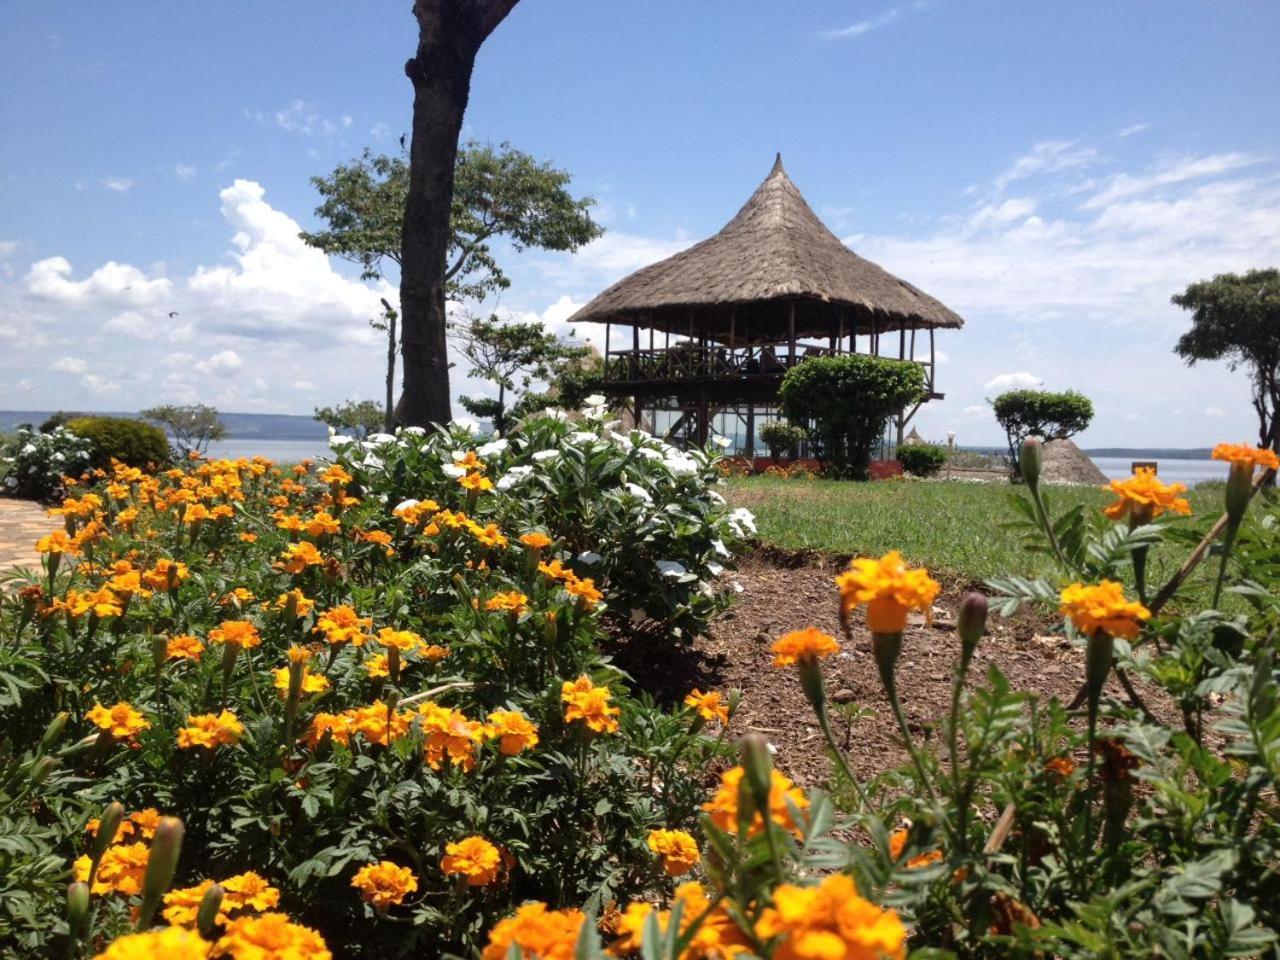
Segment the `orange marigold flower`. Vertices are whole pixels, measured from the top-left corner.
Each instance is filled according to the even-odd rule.
[[[509,541],[502,533],[496,524],[490,523],[482,527],[475,523],[469,523],[466,528],[480,544],[490,547],[503,548],[507,546]]]
[[[337,714],[319,712],[313,719],[303,740],[304,744],[309,748],[314,749],[327,733],[334,743],[349,744],[353,729],[350,715],[345,713]]]
[[[475,765],[475,747],[485,736],[484,724],[470,720],[461,712],[427,700],[418,706],[424,738],[424,755],[429,766],[435,770],[441,769],[445,759],[469,772]]]
[[[1123,586],[1118,582],[1103,580],[1096,585],[1072,584],[1060,592],[1060,612],[1070,620],[1081,633],[1090,636],[1102,629],[1116,638],[1133,639],[1140,632],[1142,623],[1150,618],[1151,612],[1139,602],[1125,600]]]
[[[189,569],[185,563],[162,558],[156,561],[152,568],[144,573],[142,577],[147,586],[155,590],[169,590],[175,588],[189,577]]]
[[[1106,489],[1117,496],[1116,501],[1104,509],[1104,513],[1110,520],[1119,521],[1129,518],[1134,525],[1144,524],[1168,511],[1182,515],[1188,515],[1192,512],[1189,502],[1179,495],[1186,492],[1186,485],[1179,483],[1168,485],[1158,480],[1154,469],[1139,467],[1131,477],[1111,481]]]
[[[287,545],[276,564],[277,568],[292,574],[299,574],[309,567],[324,564],[326,559],[309,540]]]
[[[895,861],[900,859],[906,847],[910,831],[902,827],[891,832],[888,843],[890,856]],[[932,850],[907,859],[906,866],[911,869],[917,868],[941,861],[942,855],[941,850]]]
[[[501,854],[496,846],[481,836],[473,835],[456,842],[447,844],[441,862],[441,870],[445,875],[465,877],[467,886],[483,886],[495,881],[501,866]]]
[[[208,944],[197,932],[179,927],[166,927],[139,933],[127,934],[116,939],[102,952],[95,955],[94,960],[205,960],[208,956]]]
[[[372,679],[389,678],[389,656],[385,653],[377,653],[370,656],[365,660],[363,665],[368,676]]]
[[[896,913],[882,908],[858,896],[853,880],[845,874],[834,874],[824,878],[816,888],[782,884],[774,889],[772,904],[763,911],[756,925],[756,935],[766,941],[779,938],[772,955],[776,960],[810,960],[814,958],[848,958],[852,960],[905,957],[906,928]]]
[[[324,693],[330,688],[330,682],[324,675],[313,673],[304,667],[302,680],[301,691],[302,695]],[[283,695],[287,695],[289,687],[289,680],[290,666],[284,666],[273,671],[273,686]]]
[[[492,490],[494,487],[493,483],[489,478],[478,472],[470,472],[458,478],[458,484],[468,491],[476,491],[480,492]]]
[[[346,712],[352,733],[358,733],[371,743],[385,746],[405,736],[409,731],[414,715],[409,711],[391,712],[385,704],[375,703],[368,706],[355,708]]]
[[[380,629],[377,638],[379,643],[385,647],[394,648],[404,653],[408,653],[421,647],[424,643],[423,638],[417,633],[406,630],[397,630],[388,627]]]
[[[604,595],[600,590],[595,587],[594,580],[590,578],[576,578],[565,581],[564,586],[567,593],[577,598],[584,607],[589,609],[594,607],[603,599]]]
[[[689,938],[687,947],[681,954],[682,958],[706,960],[732,960],[740,955],[750,953],[750,945],[722,904],[713,908],[705,890],[696,881],[678,885],[673,897],[673,906],[677,903],[682,905],[681,935]],[[630,955],[641,950],[650,914],[655,913],[660,933],[665,934],[670,923],[671,911],[645,903],[630,903],[618,918],[616,928],[619,938],[611,947],[610,954]],[[700,917],[701,923],[696,930],[690,928]]]
[[[596,687],[585,673],[575,681],[565,681],[562,685],[562,701],[565,705],[564,719],[568,723],[581,719],[594,733],[615,733],[619,728],[618,717],[622,711],[610,703],[611,695],[608,687]]]
[[[97,703],[86,714],[87,719],[100,729],[108,733],[116,740],[130,739],[143,730],[149,729],[152,725],[137,709],[127,702],[121,701],[109,708]]]
[[[553,559],[548,562],[540,562],[537,569],[552,581],[567,581],[577,579],[576,574],[571,570],[565,567],[559,559]]]
[[[495,594],[487,599],[484,604],[486,611],[495,612],[509,612],[520,614],[528,611],[528,598],[524,593],[517,591],[508,591]]]
[[[240,586],[235,588],[222,597],[219,602],[224,606],[233,606],[242,607],[250,603],[256,599],[255,594],[251,591],[244,587]]]
[[[1077,766],[1074,760],[1065,756],[1056,756],[1047,761],[1043,768],[1048,772],[1056,775],[1064,780],[1070,777],[1075,771]]]
[[[786,633],[776,641],[771,648],[774,655],[774,666],[781,667],[793,665],[803,660],[813,660],[822,659],[841,650],[837,639],[811,626],[804,629]]]
[[[350,483],[353,479],[352,475],[339,465],[332,464],[319,474],[319,480],[325,484],[343,486]]]
[[[485,737],[489,739],[498,739],[500,752],[507,756],[515,755],[524,750],[533,748],[539,741],[537,728],[522,712],[511,710],[497,710],[490,713],[484,732]]]
[[[258,538],[258,534],[251,532],[242,532],[238,535],[238,539],[242,542],[251,544],[256,542]]]
[[[684,705],[689,708],[695,710],[701,719],[708,722],[717,721],[726,725],[729,721],[729,709],[727,704],[723,702],[721,693],[717,691],[704,693],[695,688],[684,698]]]
[[[190,715],[187,720],[187,726],[180,728],[177,733],[177,746],[181,749],[205,748],[211,750],[221,745],[234,745],[238,743],[243,733],[243,726],[232,711],[224,710],[217,714]]]
[[[79,553],[79,548],[64,530],[56,530],[37,540],[35,546],[38,552],[44,554],[61,554],[66,553],[74,555]]]
[[[208,638],[210,642],[220,644],[236,646],[241,649],[252,649],[261,645],[261,637],[256,626],[251,622],[243,620],[227,620],[221,622],[219,626],[209,631]]]
[[[276,610],[284,611],[292,607],[297,617],[305,617],[312,611],[315,605],[315,601],[305,596],[300,589],[295,588],[278,596],[273,605]]]
[[[343,605],[326,610],[318,616],[313,632],[323,635],[330,645],[339,645],[349,643],[357,647],[362,646],[372,636],[367,632],[372,626],[372,618],[361,618],[352,606]]]
[[[252,870],[220,881],[225,893],[222,912],[229,913],[242,910],[250,910],[259,912],[269,910],[277,906],[280,898],[279,890],[269,884],[265,878]]]
[[[487,465],[479,457],[476,451],[472,450],[459,455],[456,452],[453,457],[453,461],[455,466],[468,470],[483,472],[487,469]]]
[[[912,609],[924,610],[928,616],[941,586],[922,568],[908,568],[898,551],[892,551],[880,559],[862,558],[853,560],[849,570],[837,576],[836,583],[841,593],[841,616],[844,620],[860,604],[867,605],[867,624],[871,632],[883,634],[899,633],[905,629],[907,612]]]
[[[448,656],[450,651],[448,647],[435,644],[431,644],[424,641],[417,651],[422,658],[432,662],[438,662]]]
[[[581,928],[585,918],[583,913],[576,909],[551,910],[543,902],[531,902],[520,906],[512,916],[498,922],[490,932],[488,941],[481,955],[481,960],[507,960],[513,947],[522,960],[572,960]]]
[[[700,855],[697,844],[693,837],[685,831],[678,830],[656,829],[649,832],[646,842],[650,851],[660,858],[665,872],[670,876],[680,876],[692,870],[700,861]]]
[[[1270,449],[1254,447],[1248,444],[1223,444],[1216,445],[1212,452],[1212,459],[1229,462],[1232,466],[1247,469],[1251,471],[1258,467],[1271,470],[1280,470],[1280,458]]]
[[[534,550],[541,550],[550,546],[553,542],[552,538],[541,532],[537,531],[534,531],[523,534],[518,538],[520,543]]]
[[[116,844],[108,847],[103,855],[91,886],[91,894],[119,893],[127,897],[140,894],[149,855],[149,845],[140,841],[130,844]],[[83,856],[76,860],[73,872],[77,881],[87,882],[91,865],[91,857]]]
[[[322,511],[312,516],[306,523],[305,530],[308,535],[316,538],[337,533],[341,530],[341,523],[326,512]]]
[[[418,880],[411,870],[389,861],[382,861],[375,864],[368,864],[359,869],[351,881],[351,886],[359,890],[364,900],[370,903],[378,910],[384,910],[391,906],[400,904],[409,894],[418,890]]]
[[[260,915],[245,916],[229,921],[223,935],[212,947],[211,957],[235,960],[331,960],[332,956],[319,933],[312,929],[292,922],[282,913],[265,913]]]
[[[702,805],[702,809],[709,814],[712,821],[718,828],[730,833],[737,833],[739,788],[745,771],[740,765],[725,771],[721,777],[721,783],[713,797]],[[800,836],[802,832],[791,816],[790,805],[801,811],[808,807],[808,800],[803,791],[795,786],[792,781],[776,769],[772,769],[769,799],[770,816],[774,823]],[[753,836],[761,832],[763,828],[763,820],[760,811],[755,811],[748,833]]]

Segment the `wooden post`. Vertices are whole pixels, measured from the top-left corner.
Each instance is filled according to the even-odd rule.
[[[929,394],[935,393],[935,354],[934,329],[931,327],[929,331],[929,345],[930,349],[929,372]]]
[[[632,376],[632,380],[639,379],[639,329],[638,325],[633,325]]]
[[[796,354],[795,310],[795,300],[789,302],[789,361],[788,366],[794,366]]]
[[[610,344],[611,330],[611,322],[606,320],[605,352],[604,355],[604,363],[606,379],[609,379],[608,372]]]
[[[910,359],[914,362],[915,352],[916,328],[913,326],[911,330],[910,341]]]
[[[708,437],[709,427],[709,406],[705,384],[699,388],[698,404],[697,406],[696,441],[699,446],[705,446]]]
[[[900,328],[899,353],[899,360],[905,359],[905,349],[906,327]]]
[[[746,436],[744,454],[750,463],[754,459],[755,453],[754,447],[755,437],[755,408],[754,403],[748,403],[746,421]]]

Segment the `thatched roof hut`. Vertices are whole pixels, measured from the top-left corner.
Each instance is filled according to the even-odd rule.
[[[769,174],[738,213],[719,233],[669,258],[636,271],[605,290],[570,318],[570,322],[618,323],[683,333],[689,330],[691,314],[713,319],[707,334],[715,341],[726,342],[731,315],[737,342],[782,342],[792,335],[790,324],[794,309],[795,337],[829,337],[839,320],[843,334],[869,334],[901,329],[960,328],[964,321],[941,302],[851,251],[819,220],[783,168],[779,154]]]

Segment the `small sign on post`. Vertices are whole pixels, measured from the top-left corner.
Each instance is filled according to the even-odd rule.
[[[1149,470],[1154,474],[1158,474],[1158,462],[1154,461],[1131,461],[1131,473],[1136,475],[1140,468]]]

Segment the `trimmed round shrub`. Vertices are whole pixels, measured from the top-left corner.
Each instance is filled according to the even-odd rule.
[[[108,467],[113,459],[131,466],[140,467],[166,464],[170,458],[170,449],[167,437],[163,430],[145,422],[126,418],[85,416],[75,418],[67,422],[67,429],[89,440],[92,445],[92,467]]]
[[[993,409],[997,420],[1006,432],[1014,475],[1018,475],[1018,457],[1023,441],[1029,437],[1036,437],[1047,440],[1068,438],[1081,432],[1088,427],[1094,413],[1091,401],[1078,391],[1070,390],[1059,392],[1036,390],[1013,390],[999,395],[993,402]]]
[[[795,458],[799,446],[807,437],[805,430],[801,427],[782,420],[773,420],[762,426],[758,435],[774,459]]]
[[[856,354],[831,357],[818,357],[801,362],[787,372],[779,389],[783,412],[790,420],[811,424],[808,432],[818,458],[834,476],[862,480],[868,479],[872,449],[882,435],[888,418],[922,396],[925,391],[924,368],[917,363]]]
[[[917,443],[899,446],[896,453],[896,458],[901,464],[905,471],[915,476],[928,477],[936,475],[946,463],[947,455],[946,448],[938,444]]]

